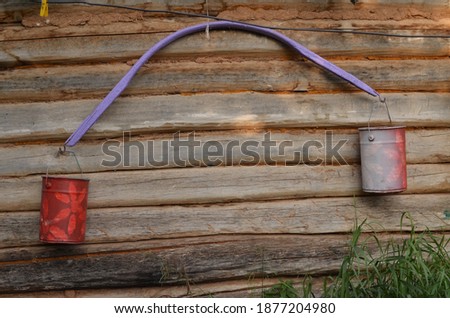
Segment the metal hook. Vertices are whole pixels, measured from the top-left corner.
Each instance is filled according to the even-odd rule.
[[[67,152],[66,147],[66,145],[63,145],[62,149],[60,146],[57,154],[59,157],[59,155],[63,155]]]
[[[66,145],[63,145],[62,149],[61,146],[58,151],[57,156],[66,155],[71,155],[74,157],[78,167],[80,171],[81,176],[83,177],[83,172],[77,156],[75,152],[74,151],[70,151],[66,149]]]

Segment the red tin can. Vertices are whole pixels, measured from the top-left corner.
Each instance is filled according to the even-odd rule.
[[[407,185],[406,158],[405,141],[405,127],[398,126],[396,127],[378,127],[368,128],[359,128],[361,160],[362,180],[362,188],[364,192],[385,193],[392,193],[406,191]]]
[[[42,176],[42,192],[40,216],[40,240],[49,243],[65,243],[70,244],[83,243],[85,236],[88,191],[89,179],[79,179],[71,178]]]

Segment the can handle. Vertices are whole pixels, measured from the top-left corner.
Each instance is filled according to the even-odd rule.
[[[233,29],[246,31],[267,36],[287,45],[292,48],[297,52],[320,67],[332,73],[371,95],[380,97],[379,93],[371,87],[351,74],[345,71],[337,66],[311,51],[297,42],[284,35],[279,32],[266,28],[243,23],[227,21],[221,21],[210,23],[204,23],[188,27],[175,32],[158,42],[145,53],[141,57],[100,103],[85,119],[75,131],[65,142],[64,146],[73,147],[78,142],[103,113],[123,91],[127,87],[134,76],[141,67],[157,52],[173,42],[185,36],[202,31],[209,27],[210,30],[225,29]]]
[[[373,113],[374,107],[372,106],[371,108],[369,117],[367,125],[369,134],[368,137],[368,141],[372,142],[375,141],[375,136],[371,134],[371,120]],[[389,120],[389,122],[392,126],[392,119],[389,108],[386,98],[381,98],[383,97],[379,96],[379,100],[385,107],[386,113]]]
[[[63,145],[65,146],[59,148],[57,153],[56,155],[57,157],[62,156],[67,156],[65,155],[73,156],[80,172],[81,177],[83,178],[84,176],[83,171],[82,169],[76,153],[76,152],[71,150],[67,150],[66,145]],[[48,178],[48,167],[47,169],[46,178]]]

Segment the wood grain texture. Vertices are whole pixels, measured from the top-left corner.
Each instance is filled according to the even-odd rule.
[[[197,204],[221,202],[252,201],[261,201],[296,198],[361,196],[360,166],[301,166],[216,167],[183,169],[164,169],[141,171],[124,171],[112,173],[93,173],[85,176],[91,179],[88,205],[90,208],[181,204]],[[19,178],[0,178],[0,192],[2,196],[0,203],[0,211],[38,210],[40,207],[41,175]],[[404,193],[450,193],[450,164],[408,165],[408,190]]]
[[[125,288],[71,290],[57,291],[35,292],[7,294],[0,294],[0,298],[12,297],[25,298],[89,298],[96,297],[119,298],[153,298],[192,297],[237,298],[262,297],[263,291],[279,283],[281,279],[293,281],[294,286],[301,286],[304,277],[293,278],[291,277],[269,278],[256,278],[218,282],[184,285],[153,287]],[[315,295],[319,297],[322,284],[322,280],[327,277],[312,278],[313,285],[316,291]]]
[[[449,0],[375,0],[371,0],[366,3],[381,4],[387,4],[391,3],[398,4],[421,4],[425,3],[429,5],[447,5]],[[257,5],[278,5],[277,1],[271,0],[224,0],[219,2],[223,5],[231,6],[234,5],[242,5],[244,4],[248,6]],[[157,6],[168,6],[174,5],[172,0],[155,0],[150,3],[146,0],[130,0],[126,3],[131,6],[144,5],[142,4]],[[301,4],[305,3],[322,4],[327,4],[331,2],[336,3],[347,4],[347,0],[335,0],[331,1],[317,0],[284,0],[283,3],[288,4]],[[5,6],[16,4],[21,4],[31,6],[36,6],[27,0],[1,0],[1,4]],[[199,6],[204,5],[204,1],[200,0],[186,0],[181,2],[187,6],[193,5],[197,5]],[[104,4],[111,4],[120,5],[124,2],[121,0],[99,0],[95,3]],[[53,6],[57,7],[58,4],[54,2]]]
[[[131,11],[103,12],[99,11],[100,8],[92,8],[97,14],[92,14],[87,6],[83,11],[76,10],[69,12],[53,12],[48,24],[35,14],[21,16],[21,23],[9,24],[0,30],[0,39],[6,46],[7,41],[14,41],[40,39],[52,39],[56,44],[59,37],[63,42],[66,37],[75,37],[90,36],[99,40],[101,36],[117,36],[125,42],[124,35],[135,36],[140,34],[150,40],[151,34],[163,36],[188,26],[208,21],[201,18],[195,19],[183,17],[171,17],[171,19],[163,19],[144,16],[140,13]],[[246,20],[234,16],[233,12],[225,12],[222,16],[264,26],[273,26],[288,28],[352,29],[362,31],[375,31],[384,32],[388,31],[393,34],[419,34],[432,35],[447,34],[448,28],[445,19],[414,18],[410,17],[398,20],[352,20],[351,25],[344,19],[309,19],[288,17],[293,11],[279,10],[275,11],[263,10],[252,11],[252,17]],[[314,32],[303,32],[279,30],[284,34],[309,47],[322,51],[324,46],[328,46],[321,35]],[[359,35],[342,36],[348,43],[352,37],[354,42],[360,45],[352,45],[353,49],[358,50],[371,44],[362,42],[367,36]],[[235,32],[231,31],[217,34],[207,42],[221,44],[221,39],[226,39],[229,32]],[[189,43],[180,44],[188,40],[180,39],[167,50],[181,49],[190,47]],[[419,50],[424,50],[430,54],[435,54],[423,47],[422,42],[439,43],[432,40],[419,39],[414,41]],[[266,40],[265,46],[270,44],[267,38],[255,37],[248,33],[243,33],[251,36],[246,37],[246,41],[256,41],[262,45],[259,40]],[[412,49],[404,40],[390,37],[389,42]],[[385,46],[386,39],[373,36],[369,40],[378,42],[381,47]],[[227,45],[236,48],[247,44],[241,43],[228,42]],[[147,48],[152,43],[142,43],[148,45],[143,47],[136,43],[128,43],[133,47]],[[397,47],[390,47],[386,53],[395,51]],[[322,44],[319,46],[311,40],[313,38]],[[277,19],[273,18],[274,13],[278,15]],[[98,50],[107,50],[99,46]],[[208,43],[203,41],[201,47]],[[63,50],[60,46],[57,50]],[[41,47],[36,43],[37,48]]]
[[[277,235],[215,236],[192,240],[184,238],[170,241],[170,245],[163,248],[158,244],[158,240],[138,242],[128,246],[120,251],[120,246],[115,247],[116,252],[109,253],[83,254],[76,256],[64,256],[45,258],[35,258],[26,262],[8,262],[0,263],[0,293],[96,288],[118,288],[173,285],[194,285],[214,281],[249,279],[256,277],[292,276],[297,277],[314,273],[320,276],[335,273],[339,270],[343,257],[348,253],[349,235]],[[402,239],[407,236],[378,233],[379,243],[384,244],[388,241]],[[367,244],[374,252],[377,243],[370,239]],[[23,252],[38,248],[22,248]],[[72,247],[86,249],[89,245]]]
[[[45,258],[38,258],[25,262],[12,262],[0,263],[0,292],[50,290],[122,287],[158,286],[170,284],[194,284],[212,281],[242,279],[253,277],[298,276],[314,273],[319,274],[336,273],[347,250],[349,235],[276,235],[240,236],[214,236],[196,240],[196,244],[188,239],[171,240],[171,244],[184,243],[179,247],[153,248],[153,240],[129,245],[129,250],[110,253],[84,254],[76,257],[68,256]],[[380,242],[385,242],[394,236],[379,234]]]
[[[346,129],[291,129],[287,131],[281,130],[263,130],[201,131],[179,134],[156,134],[141,136],[132,136],[125,134],[122,138],[80,142],[76,148],[76,155],[84,172],[171,168],[179,167],[180,163],[174,158],[179,156],[186,166],[198,166],[237,165],[244,164],[251,158],[237,148],[231,148],[232,145],[243,145],[250,142],[257,142],[251,149],[263,161],[273,165],[313,164],[317,159],[330,164],[339,162],[331,149],[336,147],[341,158],[349,164],[360,163],[360,151],[358,131]],[[62,142],[48,142],[44,144],[26,144],[15,146],[8,144],[0,144],[0,176],[24,176],[34,174],[45,174],[48,170],[52,173],[79,173],[79,169],[73,156],[58,156],[57,152]],[[411,129],[406,132],[407,164],[442,163],[450,162],[450,129]],[[198,142],[190,155],[187,147],[181,147],[177,150],[169,145],[175,140],[187,141],[190,137]],[[274,142],[270,149],[264,146],[265,140],[270,140]],[[322,146],[308,147],[312,140]],[[123,158],[120,163],[117,158]]]
[[[5,41],[0,48],[0,66],[10,67],[14,65],[55,63],[56,64],[124,61],[138,58],[153,45],[170,33],[154,33],[146,34],[141,32],[137,34],[86,36],[55,37],[39,40]],[[448,39],[433,38],[413,40],[404,38],[373,37],[372,41],[367,41],[366,37],[346,34],[318,33],[310,33],[306,34],[292,31],[284,33],[316,53],[325,57],[337,58],[342,57],[400,58],[413,57],[449,57]],[[172,58],[193,59],[207,55],[227,56],[268,57],[288,58],[296,54],[274,40],[249,33],[233,31],[211,31],[210,40],[206,40],[204,34],[196,34],[179,40],[160,52],[157,58]]]
[[[301,92],[320,93],[359,91],[355,87],[308,62],[280,60],[261,61],[253,60],[227,60],[215,61],[207,58],[194,61],[154,61],[139,71],[123,94],[128,95],[138,95],[149,94],[154,95],[188,93],[251,91],[268,92]],[[104,97],[126,73],[131,67],[123,63],[93,65],[46,67],[23,69],[16,69],[0,74],[0,101],[45,101],[63,99]],[[410,60],[394,61],[385,60],[381,61],[337,61],[336,64],[378,90],[410,92],[416,91],[439,92],[448,92],[450,88],[448,77],[450,66],[447,60]]]
[[[214,15],[243,7],[250,9],[259,10],[264,9],[279,10],[300,11],[296,15],[291,12],[288,16],[296,16],[307,19],[314,19],[326,16],[331,19],[375,19],[379,20],[400,19],[408,17],[418,19],[423,17],[434,18],[430,14],[440,10],[446,10],[448,6],[447,0],[435,0],[427,1],[424,7],[424,0],[368,1],[360,2],[355,6],[346,0],[332,1],[298,1],[292,0],[280,2],[271,0],[267,1],[255,1],[243,0],[237,1],[233,0],[229,1],[210,1],[206,7],[204,0],[190,0],[181,2],[165,1],[155,1],[142,3],[145,1],[127,1],[125,5],[132,6],[136,6],[140,8],[165,10],[169,9],[183,11],[194,12]],[[36,14],[36,5],[19,0],[17,1],[6,1],[0,8],[0,21],[7,22],[20,21],[20,18],[13,14],[19,12],[23,14]],[[52,14],[63,12],[69,8],[78,8],[93,13],[105,12],[108,8],[90,7],[70,5],[72,6],[52,4],[50,5]],[[121,5],[125,4],[121,1],[100,1],[100,3],[115,3]],[[376,10],[371,15],[369,10]],[[331,15],[329,11],[334,11]]]
[[[263,291],[279,283],[280,279],[292,281],[294,286],[301,288],[304,277],[297,277],[261,278],[256,277],[248,279],[196,284],[153,287],[125,288],[103,289],[93,289],[73,290],[34,292],[6,294],[0,294],[0,298],[12,297],[19,298],[89,298],[96,297],[119,298],[152,298],[193,297],[235,298],[262,297]],[[316,297],[320,296],[320,291],[323,285],[323,280],[328,278],[326,276],[311,278]]]
[[[370,227],[366,227],[365,231],[385,231],[394,232],[409,229],[406,218],[402,228],[401,221],[403,213],[407,213],[414,222],[417,231],[428,229],[434,231],[450,231],[450,221],[445,212],[450,209],[450,194],[423,194],[421,195],[407,195],[367,196],[352,198],[321,198],[298,200],[279,200],[271,202],[250,202],[186,206],[159,206],[89,209],[87,224],[86,243],[130,242],[157,239],[166,239],[231,234],[308,234],[341,233],[350,232],[356,223],[366,220]],[[38,245],[39,211],[32,212],[8,212],[0,213],[0,248],[8,248]],[[9,248],[0,252],[0,261],[14,261],[30,259],[31,255],[23,253],[12,253]],[[51,256],[55,253],[42,251],[35,257],[46,255]],[[74,252],[82,252],[75,248]]]
[[[171,240],[170,246],[153,248],[154,243],[150,241],[128,245],[129,250],[114,253],[83,254],[77,257],[65,256],[46,258],[36,258],[27,262],[14,262],[0,264],[0,292],[34,290],[46,290],[78,288],[94,288],[138,286],[157,286],[176,283],[197,283],[220,279],[246,278],[251,276],[284,275],[299,275],[313,271],[327,273],[337,269],[341,258],[346,251],[347,235],[323,236],[303,236],[297,235],[262,236],[216,236],[193,241],[188,239]],[[333,247],[329,247],[325,242],[333,240]],[[116,250],[121,249],[116,245]]]
[[[371,108],[378,105],[374,110],[372,118],[372,125],[384,125],[388,122],[385,110],[372,98],[366,94],[328,94],[322,95],[290,94],[237,93],[239,94],[199,94],[187,96],[181,95],[118,98],[88,132],[86,137],[106,138],[121,137],[126,130],[134,134],[168,131],[172,132],[183,131],[278,128],[321,127],[366,127]],[[55,140],[64,141],[101,100],[96,100],[79,100],[39,103],[26,103],[0,104],[0,142],[39,140]],[[394,124],[424,127],[450,127],[450,93],[402,93],[400,94],[384,94],[388,101]]]

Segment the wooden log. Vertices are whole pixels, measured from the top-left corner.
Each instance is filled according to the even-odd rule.
[[[229,17],[231,13],[233,17],[241,20],[262,19],[270,20],[270,18],[283,20],[288,19],[319,19],[342,20],[393,20],[418,19],[445,19],[448,15],[449,9],[447,4],[437,6],[427,5],[428,6],[420,5],[392,4],[370,3],[371,1],[362,1],[355,6],[344,0],[337,2],[331,1],[321,6],[314,5],[310,6],[302,6],[295,8],[289,8],[286,6],[280,6],[277,13],[267,14],[262,9],[245,6],[238,7],[220,13],[218,17]],[[276,11],[272,9],[269,8],[269,11]]]
[[[279,6],[278,2],[273,0],[226,0],[221,1],[223,6],[240,6],[244,5],[251,6],[255,5],[266,6]],[[169,7],[174,5],[172,0],[155,0],[150,3],[146,0],[129,0],[126,4],[131,6],[148,5],[163,7],[169,8]],[[336,3],[347,4],[347,0],[335,0],[331,1],[317,0],[286,0],[282,3],[292,5],[308,3],[315,4],[321,4]],[[423,4],[425,0],[371,0],[366,3],[375,4]],[[31,7],[37,6],[28,0],[2,0],[0,3],[7,7],[15,4]],[[193,5],[197,6],[201,6],[205,3],[201,0],[185,0],[182,4],[188,7]],[[99,0],[95,3],[103,4],[122,5],[124,1],[118,0]],[[426,5],[448,5],[448,0],[427,0]],[[59,6],[58,2],[51,5],[57,7]],[[64,8],[67,6],[61,6]],[[73,6],[72,2],[71,6]]]
[[[280,280],[293,282],[293,284],[300,292],[304,277],[294,277],[262,278],[255,277],[243,280],[233,280],[218,282],[196,284],[177,286],[146,287],[130,288],[98,289],[71,290],[57,291],[36,292],[5,294],[0,294],[0,298],[8,298],[12,297],[17,298],[90,298],[94,297],[111,298],[145,298],[202,297],[227,298],[231,297],[235,298],[250,297],[262,297],[263,291],[268,289],[275,285],[280,283]],[[318,297],[320,297],[324,279],[329,279],[327,276],[311,278],[314,294]]]
[[[26,262],[8,262],[0,263],[0,292],[4,293],[46,290],[53,290],[120,287],[159,286],[169,284],[194,284],[206,282],[254,277],[297,276],[313,273],[318,275],[337,272],[348,248],[348,235],[264,235],[252,236],[248,235],[229,238],[220,236],[208,237],[194,245],[184,238],[180,239],[184,244],[179,247],[165,248],[152,248],[152,242],[148,241],[147,246],[119,252],[79,255],[75,257],[54,257],[34,259]],[[382,243],[392,239],[391,235],[381,235],[377,236]]]
[[[149,66],[140,70],[122,95],[158,95],[165,94],[250,91],[275,92],[341,93],[359,91],[355,87],[308,62],[290,61],[258,61],[244,60],[238,61],[228,60],[216,61],[206,58],[195,61],[182,61],[174,63],[166,61],[153,61]],[[104,97],[128,71],[130,67],[124,64],[103,64],[97,65],[49,67],[22,69],[16,69],[0,74],[0,90],[9,93],[0,95],[0,102],[47,101],[51,95],[53,100],[58,99],[90,98]],[[450,71],[449,63],[445,60],[407,60],[403,61],[338,61],[337,65],[379,90],[410,92],[419,91],[445,91],[450,87],[447,75]]]
[[[125,171],[110,173],[93,173],[84,176],[90,177],[89,208],[110,207],[213,203],[217,202],[260,201],[297,198],[361,196],[360,166],[261,166],[195,168],[189,169],[163,169],[140,171]],[[2,196],[0,203],[0,211],[17,211],[36,210],[40,209],[41,187],[41,175],[21,178],[0,178],[0,192]],[[449,164],[408,165],[408,190],[404,193],[450,193],[450,173]]]
[[[152,248],[152,242],[147,242],[147,247],[137,247],[133,250],[119,252],[82,255],[75,257],[56,257],[35,259],[28,262],[8,262],[0,264],[0,292],[66,289],[142,286],[158,286],[168,284],[194,284],[211,281],[259,276],[282,275],[299,275],[311,272],[329,273],[336,270],[347,248],[347,235],[323,236],[280,236],[242,236],[234,237],[230,240],[226,237],[217,237],[207,238],[195,245],[190,244],[188,239],[180,239],[185,243],[180,247]],[[328,246],[329,241],[333,241],[333,247]]]
[[[366,94],[332,94],[318,95],[239,93],[237,94],[212,94],[156,96],[141,98],[119,98],[87,133],[86,137],[107,138],[122,137],[124,131],[136,134],[166,131],[170,132],[185,131],[280,128],[319,127],[366,127],[371,108],[377,105],[375,100]],[[74,131],[100,100],[74,100],[62,102],[0,104],[0,142],[12,142],[38,140],[56,140],[63,141]],[[403,93],[401,94],[382,94],[387,98],[394,124],[423,127],[450,127],[450,110],[448,106],[450,99],[450,93]],[[378,107],[373,110],[371,125],[384,125],[388,121],[384,108]],[[51,151],[47,155],[55,153]]]
[[[76,256],[40,258],[24,262],[8,262],[0,263],[0,293],[36,291],[96,288],[116,288],[158,286],[170,284],[189,285],[215,281],[233,280],[257,277],[292,276],[296,277],[310,274],[323,275],[337,273],[343,258],[348,252],[348,235],[261,235],[255,236],[247,235],[245,236],[219,236],[207,237],[193,246],[188,239],[183,238],[170,241],[183,241],[181,247],[152,248],[153,241],[146,241],[147,247],[140,247],[142,242],[130,250],[113,253],[85,254]],[[394,239],[398,240],[406,237],[378,233],[378,241],[373,240],[367,241],[367,245],[374,253],[377,249],[377,243],[383,244]]]
[[[179,134],[155,134],[143,136],[131,136],[126,133],[122,138],[80,142],[76,148],[76,156],[84,172],[171,168],[180,166],[177,156],[188,166],[244,165],[250,158],[235,147],[231,152],[231,145],[243,145],[250,142],[257,144],[251,149],[267,163],[276,165],[313,164],[317,160],[321,160],[329,164],[341,162],[351,164],[359,163],[360,157],[358,131],[345,129],[322,130],[314,129],[292,129],[288,131],[272,130],[218,131],[201,131]],[[24,176],[34,174],[45,174],[47,170],[53,173],[79,173],[79,169],[73,156],[58,156],[57,151],[61,146],[61,142],[39,144],[25,144],[14,146],[10,144],[0,144],[0,176]],[[450,129],[413,129],[406,132],[407,164],[441,163],[450,162]],[[169,145],[175,140],[188,141],[190,138],[198,143],[191,152],[186,146],[176,150]],[[268,145],[268,139],[275,143],[268,148],[263,145]],[[322,146],[308,147],[312,142],[317,143]],[[336,157],[334,151],[330,151],[333,147],[339,149]],[[122,157],[122,162],[117,161]]]
[[[154,61],[139,71],[123,95],[164,94],[250,91],[271,92],[300,92],[321,93],[357,91],[355,87],[308,62],[271,60],[267,61],[225,59],[220,62],[205,58],[195,62],[189,61],[172,62],[168,61]],[[130,68],[127,64],[120,64],[48,67],[16,69],[0,74],[0,101],[4,102],[11,101],[15,102],[28,101],[104,97],[126,73]],[[448,76],[450,65],[446,60],[418,60],[386,61],[340,61],[336,64],[379,90],[410,92],[417,91],[450,91]]]
[[[222,0],[222,5],[232,6],[233,5],[237,6],[246,5],[250,6],[255,5],[271,5],[276,6],[278,5],[277,1],[271,0]],[[167,0],[155,0],[150,3],[146,0],[129,0],[126,5],[134,6],[143,5],[143,4],[163,7],[164,6],[168,8],[169,6],[173,5],[173,1]],[[282,3],[293,5],[307,3],[319,4],[338,3],[347,4],[347,0],[335,0],[331,1],[317,0],[286,0]],[[371,0],[366,3],[377,4],[423,4],[425,0]],[[0,3],[6,6],[17,4],[36,7],[36,5],[29,2],[29,0],[2,0]],[[124,1],[118,0],[99,0],[95,3],[103,4],[122,5]],[[448,0],[427,0],[426,5],[448,5]],[[182,2],[187,6],[194,5],[199,6],[205,3],[201,0],[186,0]],[[51,5],[57,7],[58,7],[58,2]]]
[[[0,51],[0,66],[9,67],[22,64],[39,64],[54,63],[58,64],[125,61],[138,58],[153,45],[169,34],[160,32],[147,34],[101,35],[60,37],[35,40],[35,39],[17,41],[17,40],[3,42]],[[376,58],[384,57],[402,58],[418,56],[423,57],[448,57],[448,39],[429,38],[412,40],[405,38],[390,38],[377,36],[368,41],[366,37],[346,34],[283,32],[295,40],[301,43],[313,51],[325,57],[337,58],[341,57]],[[210,40],[206,40],[204,34],[196,34],[179,40],[157,54],[158,58],[173,58],[193,59],[207,55],[258,57],[262,56],[266,57],[288,58],[296,55],[274,40],[249,33],[233,31],[211,31]]]
[[[226,241],[231,242],[239,239],[239,234],[235,237],[220,236],[210,239],[204,236],[200,237],[186,237],[184,241],[177,239],[159,239],[148,241],[144,240],[142,241],[128,242],[128,241],[103,244],[81,244],[75,245],[45,244],[40,243],[28,246],[9,247],[0,249],[0,260],[1,264],[8,263],[17,263],[35,261],[38,259],[57,258],[74,258],[80,255],[90,255],[90,256],[114,253],[120,253],[129,251],[146,250],[151,246],[150,250],[169,250],[181,248],[187,244],[192,246],[201,245],[210,242],[221,242]]]
[[[181,17],[173,17],[169,19],[157,19],[143,16],[139,13],[127,11],[101,12],[95,7],[95,14],[89,10],[66,12],[52,12],[51,19],[44,20],[35,14],[23,16],[21,24],[9,24],[0,30],[0,41],[13,41],[39,39],[52,39],[70,37],[94,36],[135,35],[139,34],[148,36],[155,34],[167,35],[187,26],[209,21],[201,18],[196,19]],[[352,29],[362,31],[369,31],[388,32],[394,34],[414,34],[437,35],[445,34],[448,29],[446,19],[407,18],[399,20],[352,20],[350,25],[347,21],[340,19],[336,20],[324,19],[280,19],[267,21],[266,14],[272,16],[277,13],[281,18],[288,16],[285,11],[253,10],[253,17],[243,22],[247,22],[268,27],[274,26],[284,28]],[[304,32],[281,30],[279,31],[314,50],[321,50],[329,44],[320,41],[320,35],[313,32]],[[361,43],[358,47],[368,45],[360,42],[364,37],[367,41],[367,36],[355,35],[346,36],[354,38],[355,43]],[[397,45],[406,45],[403,40],[390,37],[389,41],[394,41]],[[370,36],[371,41],[380,41],[379,46],[386,46],[380,38]],[[241,19],[233,16],[233,11],[226,13],[230,19]],[[181,48],[181,40],[173,44],[169,50],[174,49],[174,45]],[[413,40],[419,48],[424,49],[421,44],[422,40]],[[237,43],[227,43],[236,47],[246,43]],[[219,37],[215,36],[209,40],[217,42]],[[313,38],[321,43],[321,47],[311,40]],[[254,15],[262,15],[260,19],[256,19]],[[392,45],[389,50],[397,50]],[[233,31],[224,32],[224,36]],[[137,46],[137,42],[129,45]],[[429,50],[427,54],[434,54]],[[301,11],[307,14],[312,12]],[[378,46],[372,49],[378,50]],[[253,39],[250,36],[247,40]],[[327,51],[320,54],[327,54]],[[351,46],[356,49],[355,45]],[[255,37],[255,41],[259,38]]]
[[[247,202],[219,205],[126,207],[122,208],[90,209],[88,213],[86,243],[127,242],[185,237],[194,237],[231,234],[308,234],[341,233],[350,232],[357,222],[367,221],[366,231],[394,231],[409,230],[409,221],[405,218],[402,225],[401,219],[404,212],[414,221],[416,231],[428,229],[434,231],[450,231],[449,207],[450,201],[449,194],[425,194],[421,195],[397,195],[348,198],[322,198],[299,200],[281,200],[270,202]],[[0,213],[0,248],[23,246],[38,245],[39,212],[8,212]],[[0,261],[14,261],[30,259],[31,255],[7,249],[0,251]],[[43,250],[32,257],[42,257],[50,252]],[[75,253],[91,253],[95,251],[74,249]],[[53,256],[55,250],[50,250]]]
[[[261,235],[241,235],[237,234],[179,238],[163,239],[141,240],[133,242],[122,242],[102,244],[90,244],[72,245],[42,244],[31,246],[26,246],[3,248],[0,249],[0,265],[15,264],[27,264],[37,262],[44,262],[50,259],[73,259],[81,257],[86,257],[116,254],[125,254],[130,252],[147,251],[171,251],[183,248],[187,246],[193,247],[211,244],[217,244],[228,243],[232,244],[241,242],[243,237],[251,237],[258,239],[268,237],[265,232]],[[375,231],[374,224],[366,224],[362,229],[375,233],[363,233],[361,239],[365,241],[374,235],[381,238],[379,233],[384,233],[393,239],[397,238],[405,238],[409,236],[409,232],[400,235],[393,233],[386,234],[385,230]],[[350,232],[348,234],[306,235],[300,235],[300,238],[305,238],[318,236],[323,237],[332,237],[345,236],[349,238]],[[408,220],[404,220],[403,230],[409,231]],[[440,237],[446,233],[442,231],[436,234],[436,237]],[[276,233],[276,236],[282,236],[284,233]],[[289,234],[287,235],[299,236],[298,233]],[[450,249],[449,245],[446,249]]]
[[[428,1],[424,7],[424,0],[415,0],[409,1],[405,0],[391,1],[365,1],[354,6],[350,2],[345,0],[335,1],[297,1],[293,0],[285,1],[282,4],[277,1],[251,1],[247,0],[239,1],[212,1],[206,6],[204,1],[196,0],[179,2],[177,3],[166,1],[139,2],[133,1],[127,1],[126,5],[140,8],[151,9],[184,11],[215,15],[226,10],[238,9],[242,7],[254,9],[298,10],[301,13],[307,12],[310,15],[302,14],[299,15],[308,19],[312,19],[325,16],[329,18],[364,19],[394,19],[398,20],[408,18],[419,18],[423,16],[430,18],[436,18],[429,13],[439,13],[439,9],[444,12],[448,6],[447,0],[434,0]],[[4,22],[21,21],[13,16],[15,12],[19,12],[23,15],[28,14],[32,14],[37,15],[38,8],[35,4],[20,1],[6,2],[0,9],[0,21]],[[68,11],[68,8],[86,11],[96,14],[113,10],[109,8],[79,6],[51,4],[50,6],[52,14]],[[113,4],[110,1],[101,1],[101,3]],[[125,10],[113,9],[117,13]],[[123,5],[124,3],[119,1],[115,4]],[[334,14],[329,14],[331,10]],[[291,11],[289,16],[293,15]]]

